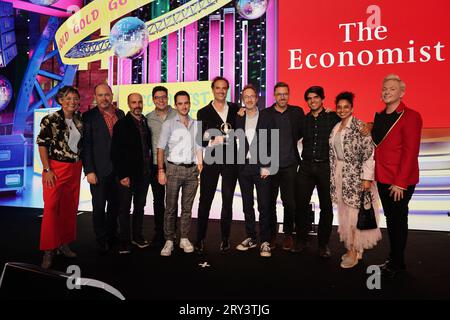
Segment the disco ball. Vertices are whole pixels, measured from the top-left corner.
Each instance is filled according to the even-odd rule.
[[[129,58],[133,59],[139,57],[147,47],[149,36],[147,28],[144,22],[135,17],[126,17],[116,23],[111,30],[109,39],[115,55],[121,58]]]
[[[11,100],[13,95],[13,89],[11,84],[7,78],[1,75],[0,76],[0,111],[4,110],[7,107]]]
[[[51,5],[55,3],[60,0],[30,0],[28,1],[34,4],[43,6],[47,6]]]
[[[237,11],[241,17],[251,20],[256,19],[262,16],[266,12],[268,3],[268,0],[237,0],[236,3],[236,7]]]

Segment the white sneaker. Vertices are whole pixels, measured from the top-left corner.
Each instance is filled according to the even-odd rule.
[[[169,256],[171,255],[174,248],[172,240],[167,240],[163,248],[160,253],[161,256]]]
[[[246,251],[250,249],[255,248],[257,245],[256,241],[251,238],[247,238],[241,242],[236,248],[237,250],[242,251]]]
[[[269,242],[264,242],[261,244],[260,251],[260,256],[263,257],[271,257],[271,253],[270,244]]]
[[[194,248],[192,244],[191,243],[188,238],[181,238],[180,241],[180,248],[184,250],[185,253],[192,253],[194,250]]]

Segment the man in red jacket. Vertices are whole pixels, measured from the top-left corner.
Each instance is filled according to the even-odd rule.
[[[405,83],[396,75],[390,74],[383,80],[382,99],[387,106],[384,110],[375,114],[374,126],[372,130],[373,140],[376,146],[375,153],[375,176],[386,219],[390,243],[390,252],[389,259],[382,266],[382,275],[392,278],[398,273],[406,269],[404,258],[404,251],[406,246],[408,229],[408,204],[414,192],[416,185],[419,181],[419,171],[418,160],[422,123],[422,119],[419,113],[407,107],[402,101],[405,91]]]

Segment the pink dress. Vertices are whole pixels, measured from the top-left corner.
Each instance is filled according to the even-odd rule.
[[[371,230],[360,230],[356,228],[359,209],[348,205],[343,201],[342,190],[342,183],[343,179],[342,175],[345,159],[343,149],[343,139],[345,139],[345,131],[349,129],[348,127],[341,131],[337,130],[341,123],[338,123],[332,133],[331,141],[333,149],[331,152],[334,152],[336,157],[335,167],[330,169],[335,171],[335,181],[337,201],[338,217],[339,226],[338,231],[340,239],[344,244],[347,250],[355,249],[357,252],[362,253],[364,249],[369,249],[375,246],[377,242],[381,239],[381,233],[379,227]],[[374,163],[373,154],[370,158],[362,164],[362,170],[361,185],[363,180],[373,180],[374,172]],[[374,208],[376,219],[379,226],[380,210],[379,199],[376,184],[372,183],[371,191],[373,198],[372,204]]]

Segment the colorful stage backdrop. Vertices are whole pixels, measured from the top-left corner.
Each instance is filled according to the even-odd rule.
[[[450,111],[447,107],[450,103],[448,75],[450,71],[449,56],[450,31],[447,15],[450,5],[448,0],[431,0],[426,3],[413,1],[353,1],[223,0],[184,0],[94,1],[68,0],[27,2],[29,1],[0,1],[0,148],[0,205],[42,207],[41,168],[34,142],[39,120],[55,106],[54,94],[59,86],[73,83],[82,92],[82,111],[92,107],[92,89],[95,84],[106,80],[113,88],[118,106],[126,111],[126,97],[129,92],[140,92],[144,95],[145,113],[152,110],[151,89],[158,84],[166,84],[172,97],[177,90],[187,89],[193,96],[192,116],[211,99],[210,80],[218,74],[230,79],[229,99],[237,101],[242,87],[251,82],[260,90],[260,108],[273,104],[273,87],[277,80],[288,82],[291,88],[290,102],[307,110],[302,94],[311,84],[325,87],[326,106],[332,108],[334,98],[339,91],[350,90],[356,94],[355,111],[357,116],[366,121],[372,120],[375,111],[382,109],[380,97],[382,79],[389,73],[397,73],[406,83],[405,103],[423,114],[424,124],[420,154],[420,181],[410,205],[410,229],[450,230]],[[114,56],[115,40],[109,33],[124,18],[123,14],[139,18],[149,33],[150,43],[140,49],[140,56],[133,59]],[[83,178],[79,210],[91,210],[89,187]],[[240,191],[237,187],[234,205],[235,219],[243,220]],[[212,218],[220,218],[221,199],[219,193],[213,203]],[[282,205],[278,203],[278,219],[282,221]],[[318,200],[315,194],[312,199],[318,212]],[[198,196],[192,214],[196,218]],[[153,203],[150,192],[146,203]],[[152,214],[151,204],[145,211]]]

